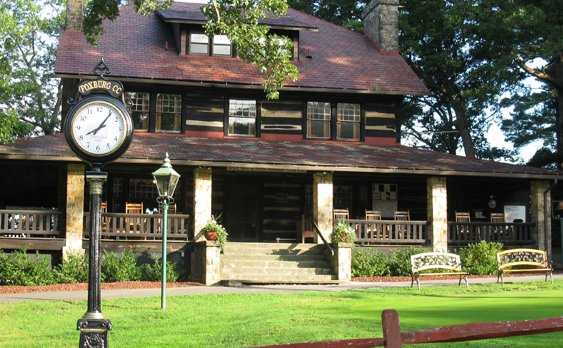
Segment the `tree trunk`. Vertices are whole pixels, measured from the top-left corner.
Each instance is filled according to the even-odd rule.
[[[461,138],[463,147],[467,158],[476,158],[475,146],[470,132],[469,122],[464,105],[458,105],[460,104],[454,106],[454,110],[456,114],[456,126]]]
[[[556,87],[556,108],[557,116],[556,114],[557,130],[557,163],[558,169],[563,170],[563,119],[562,121],[563,114],[563,86],[558,86],[560,87]]]

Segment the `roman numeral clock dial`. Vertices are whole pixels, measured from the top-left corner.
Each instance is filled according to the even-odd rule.
[[[69,112],[65,125],[65,134],[69,144],[78,156],[90,162],[104,163],[112,160],[118,157],[127,149],[132,137],[132,124],[131,119],[125,107],[121,101],[111,97],[99,95],[95,95],[83,99],[74,106]]]

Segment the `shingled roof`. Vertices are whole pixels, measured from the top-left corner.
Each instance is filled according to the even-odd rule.
[[[119,17],[114,21],[103,21],[104,32],[97,47],[89,45],[81,32],[68,29],[62,33],[58,49],[55,71],[60,76],[91,76],[93,68],[102,56],[112,72],[114,78],[156,81],[163,83],[198,84],[206,83],[224,86],[250,85],[260,89],[263,80],[255,67],[238,58],[195,55],[177,55],[170,27],[156,14],[144,17],[135,13],[132,5],[121,7]],[[344,91],[384,94],[413,95],[427,93],[426,88],[398,52],[382,52],[366,36],[290,8],[287,16],[270,20],[280,24],[304,23],[319,30],[300,30],[300,58],[297,65],[301,73],[300,79],[287,85],[286,89]],[[169,10],[170,18],[200,11],[200,4],[184,3],[174,3]]]
[[[297,142],[281,141],[274,142],[255,139],[228,138],[220,139],[196,138],[180,134],[160,133],[136,133],[131,148],[116,162],[127,163],[143,163],[160,164],[165,153],[169,152],[175,165],[248,168],[270,170],[320,171],[380,173],[401,173],[434,175],[498,176],[502,177],[555,179],[561,177],[558,172],[538,168],[481,160],[473,160],[463,157],[401,146],[379,146],[357,143],[305,140]],[[53,161],[78,161],[67,145],[63,135],[46,136],[21,140],[12,145],[0,145],[0,159],[19,159]]]

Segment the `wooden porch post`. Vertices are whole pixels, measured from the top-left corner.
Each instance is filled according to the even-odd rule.
[[[530,182],[531,208],[531,216],[532,220],[531,222],[535,224],[535,238],[539,249],[546,250],[550,258],[551,256],[551,197],[550,182],[543,180],[535,180]]]
[[[317,225],[321,233],[326,240],[330,243],[330,237],[333,231],[333,174],[324,172],[322,173],[313,173],[313,220]],[[323,243],[322,240],[315,235],[318,244]]]
[[[448,243],[448,230],[447,193],[447,182],[445,177],[429,177],[427,180],[427,201],[429,227],[428,234],[432,241],[432,246],[434,251],[447,251]]]
[[[194,179],[193,202],[193,209],[194,237],[195,241],[201,241],[205,240],[204,236],[200,233],[202,229],[212,216],[212,169],[210,168],[199,167],[194,169]]]
[[[83,233],[84,229],[83,223],[84,219],[84,197],[85,169],[83,164],[68,164],[66,172],[66,208],[65,245],[62,250],[64,259],[73,254],[83,254],[84,250],[82,246]]]

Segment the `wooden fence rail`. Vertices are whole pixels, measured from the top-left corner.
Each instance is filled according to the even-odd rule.
[[[448,240],[450,244],[460,245],[478,242],[482,240],[500,242],[511,245],[528,244],[533,243],[532,232],[535,224],[525,223],[501,223],[479,222],[461,223],[463,222],[448,222]]]
[[[302,343],[267,346],[267,348],[362,348],[382,346],[386,348],[400,348],[404,344],[416,344],[439,343],[471,341],[508,337],[558,332],[563,331],[563,317],[557,317],[535,320],[526,320],[489,323],[474,323],[458,325],[401,333],[399,315],[396,310],[384,310],[381,317],[382,323],[383,338],[358,339],[320,342]]]
[[[427,236],[427,221],[407,221],[385,220],[359,220],[351,219],[347,222],[356,230],[356,242],[363,245],[378,244],[425,244]]]
[[[133,239],[137,240],[141,239],[154,240],[162,238],[162,214],[136,214],[114,213],[102,213],[101,232],[102,239]],[[188,234],[190,223],[190,216],[183,214],[169,214],[168,219],[168,239],[173,240],[187,240],[189,236]],[[89,215],[85,214],[85,235],[88,236],[89,226]]]
[[[0,210],[0,236],[7,237],[21,238],[38,237],[60,237],[63,233],[62,224],[62,213],[55,210]]]

